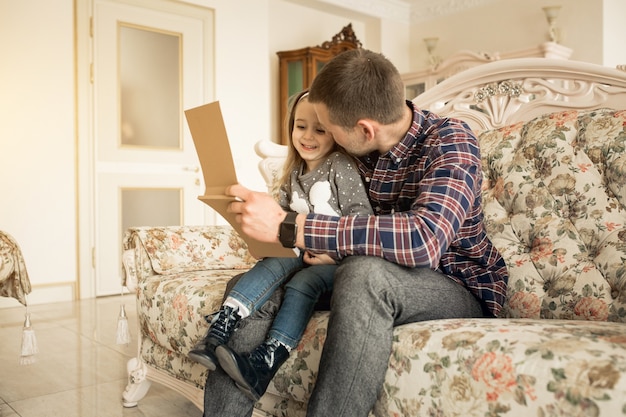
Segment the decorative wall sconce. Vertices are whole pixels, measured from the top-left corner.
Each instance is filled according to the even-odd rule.
[[[442,59],[438,56],[434,55],[434,51],[437,45],[439,38],[437,37],[430,37],[428,38],[424,38],[423,40],[426,46],[427,51],[429,56],[429,62],[432,67],[437,67],[440,63]]]
[[[556,20],[559,14],[561,6],[548,6],[542,8],[547,20],[549,27],[549,33],[551,42],[559,43],[560,39],[560,29],[556,25]]]

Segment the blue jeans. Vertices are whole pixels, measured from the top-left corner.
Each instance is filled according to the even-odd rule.
[[[424,268],[405,268],[379,258],[354,256],[344,259],[335,274],[329,323],[317,380],[307,408],[307,417],[366,417],[375,403],[384,381],[392,346],[393,327],[407,323],[446,318],[483,317],[480,303],[467,289],[440,273]],[[219,368],[208,375],[205,390],[204,417],[214,417],[251,416],[254,402],[235,388],[228,376]],[[230,340],[229,345],[238,352],[245,352],[262,342],[280,303],[279,290],[256,314],[242,321],[242,325]]]
[[[267,335],[291,348],[295,348],[299,342],[308,322],[312,315],[316,303],[321,295],[332,290],[333,275],[338,265],[320,265],[310,266],[304,263],[301,256],[297,258],[266,258],[258,262],[251,270],[244,274],[232,288],[228,295],[235,299],[248,308],[251,314],[258,310],[283,283],[288,280],[282,304]]]

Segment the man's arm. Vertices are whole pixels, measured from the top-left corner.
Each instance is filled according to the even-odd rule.
[[[415,161],[409,157],[398,162],[387,155],[381,156],[377,163],[377,172],[386,172],[383,176],[371,176],[368,188],[375,204],[379,203],[375,216],[344,216],[339,218],[320,215],[308,215],[305,226],[305,246],[310,250],[330,251],[340,258],[352,255],[372,256],[381,257],[391,262],[410,267],[438,267],[442,257],[455,240],[466,246],[477,244],[481,237],[480,186],[482,175],[477,143],[471,132],[458,122],[450,122],[424,144],[428,151],[428,155],[422,155]]]

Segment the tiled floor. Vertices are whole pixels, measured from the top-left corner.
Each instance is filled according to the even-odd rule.
[[[202,413],[192,403],[176,393],[154,383],[145,398],[135,408],[123,408],[121,400],[121,394],[126,384],[126,362],[135,355],[137,339],[135,306],[132,296],[119,296],[73,302],[30,306],[29,311],[39,350],[36,363],[29,365],[19,365],[19,359],[25,308],[0,308],[0,417],[107,417],[130,416],[163,417],[180,416],[201,417]],[[123,301],[128,317],[132,338],[130,346],[114,344],[119,308]]]

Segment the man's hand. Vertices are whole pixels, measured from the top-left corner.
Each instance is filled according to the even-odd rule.
[[[239,184],[235,184],[226,189],[226,194],[236,197],[239,201],[235,201],[229,204],[228,211],[236,214],[236,219],[240,224],[242,229],[245,234],[261,242],[278,242],[278,233],[280,224],[285,218],[287,214],[273,198],[266,193],[252,191]]]

